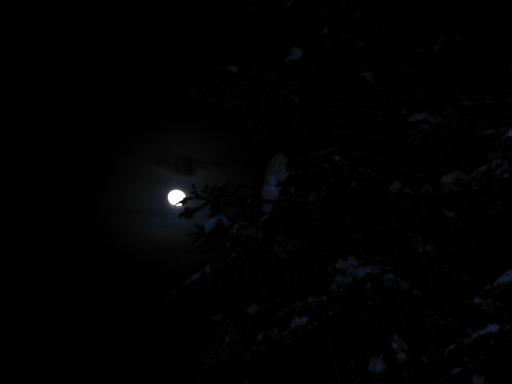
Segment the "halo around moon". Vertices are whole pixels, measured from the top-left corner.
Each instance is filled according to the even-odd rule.
[[[167,198],[169,202],[172,206],[181,207],[183,204],[181,202],[186,196],[186,194],[181,190],[177,189],[173,189],[168,193]]]

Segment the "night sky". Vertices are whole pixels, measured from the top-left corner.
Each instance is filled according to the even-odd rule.
[[[264,143],[246,135],[214,109],[183,102],[202,82],[208,81],[212,68],[250,65],[264,55],[284,59],[303,33],[302,14],[265,15],[263,23],[248,9],[227,4],[223,7],[209,5],[198,13],[192,5],[180,4],[163,13],[137,9],[109,10],[102,16],[93,18],[94,23],[87,24],[73,40],[73,60],[80,70],[76,86],[83,92],[71,106],[80,127],[69,134],[72,143],[69,149],[77,163],[75,173],[84,175],[79,185],[86,184],[89,204],[81,207],[89,234],[99,246],[98,262],[128,270],[122,277],[125,288],[139,293],[146,289],[158,289],[160,295],[169,285],[169,281],[197,267],[191,246],[189,232],[206,217],[187,220],[177,218],[179,211],[170,207],[166,199],[167,192],[174,187],[187,191],[192,183],[199,185],[224,182],[243,183],[261,188],[266,164],[275,153],[289,145],[284,138],[276,137]]]
[[[328,60],[326,70],[331,71],[333,65],[339,66],[341,72],[350,70],[341,55],[323,59],[311,35],[325,23],[336,29],[343,25],[335,7],[315,19],[299,8],[268,11],[264,8],[227,2],[223,5],[202,5],[198,11],[192,4],[173,5],[172,10],[141,9],[137,7],[105,8],[100,12],[89,10],[66,23],[76,33],[62,43],[70,50],[67,59],[71,69],[69,87],[73,89],[72,98],[66,102],[69,130],[59,138],[68,141],[67,148],[76,163],[74,173],[87,190],[88,202],[81,207],[89,234],[120,258],[126,251],[136,260],[175,262],[176,258],[187,264],[188,257],[166,256],[190,248],[186,231],[198,222],[177,219],[177,210],[170,209],[165,198],[166,192],[175,186],[187,190],[192,183],[201,184],[226,181],[262,184],[266,164],[276,152],[293,148],[295,143],[285,130],[266,142],[249,137],[225,117],[225,113],[207,106],[183,102],[212,76],[212,68],[243,68],[268,58],[283,65],[292,48],[299,46],[306,50],[305,65],[310,64],[308,54],[318,55],[319,60]],[[448,71],[437,69],[440,74],[449,73],[449,82],[469,88],[485,80],[474,69],[487,69],[494,60],[506,58],[507,49],[501,49],[506,40],[505,25],[495,18],[499,12],[456,7],[448,8],[436,4],[412,6],[375,6],[361,2],[360,7],[368,16],[358,33],[371,39],[391,39],[395,56],[386,57],[380,64],[384,69],[402,65],[400,49],[409,34],[417,37],[419,43],[428,29],[463,31],[471,43],[458,55],[448,60]],[[330,139],[319,136],[310,141],[311,146],[326,146]],[[433,76],[419,81],[444,83],[442,76]],[[442,88],[431,95],[423,95],[424,99],[444,97]],[[305,93],[306,109],[318,102]],[[396,19],[400,27],[388,32],[384,29]],[[305,124],[323,124],[321,117]]]
[[[56,218],[44,224],[54,251],[63,257],[53,269],[66,280],[65,296],[58,305],[75,307],[69,316],[79,321],[69,329],[70,343],[78,349],[80,373],[106,369],[119,377],[137,371],[145,378],[168,369],[171,381],[179,374],[191,375],[182,383],[243,383],[440,382],[453,374],[460,383],[509,382],[500,378],[512,372],[500,359],[510,353],[510,309],[497,278],[510,269],[510,238],[505,225],[510,199],[511,72],[509,26],[500,10],[431,3],[413,5],[408,2],[374,5],[367,1],[227,2],[221,5],[180,2],[167,9],[131,6],[76,10],[50,28],[49,37],[41,37],[39,60],[50,63],[36,94],[51,101],[37,117],[45,116],[49,129],[36,128],[37,137],[44,136],[48,164],[34,161],[29,165],[42,171],[38,184],[59,186],[41,217]],[[242,192],[210,215],[206,209],[191,218],[179,217],[185,208],[170,207],[166,194],[175,187],[190,195],[193,185],[243,185]],[[468,352],[472,360],[461,374],[451,372],[464,364],[457,354],[439,362],[433,353],[458,340],[473,340],[487,333],[503,335],[499,353],[486,344]],[[281,181],[272,210],[262,211],[262,186],[274,176]],[[204,248],[194,243],[191,234],[215,215],[225,221],[206,237]],[[398,332],[407,340],[410,350],[381,352]],[[287,171],[268,168],[272,159],[289,159]],[[469,305],[475,297],[486,303],[482,313]],[[489,371],[499,372],[489,381],[475,381]],[[389,294],[389,276],[401,283]],[[54,102],[46,88],[60,93]],[[415,382],[415,369],[427,378]],[[51,211],[56,207],[63,211],[62,219]],[[403,315],[394,305],[405,307]]]

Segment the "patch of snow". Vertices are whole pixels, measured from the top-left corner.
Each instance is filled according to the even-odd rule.
[[[377,374],[381,373],[386,370],[386,365],[383,359],[382,355],[378,356],[374,356],[369,360],[368,369],[371,372]]]
[[[233,73],[236,74],[239,72],[239,67],[235,65],[231,65],[226,68],[228,71]]]
[[[250,315],[253,315],[258,311],[259,307],[256,303],[252,303],[246,308],[246,312]]]
[[[402,187],[402,183],[399,181],[395,181],[389,186],[388,191],[389,194],[394,194],[398,192]]]
[[[372,84],[373,82],[373,75],[370,71],[366,71],[362,73],[361,72],[361,77],[362,77],[367,80],[369,84]]]
[[[436,251],[436,247],[432,244],[426,242],[420,239],[416,239],[411,243],[417,252],[424,253],[432,253]]]
[[[432,47],[432,49],[434,52],[438,52],[441,48],[443,44],[445,41],[445,36],[443,35],[441,35],[437,40]]]
[[[304,54],[303,50],[299,47],[297,46],[293,46],[290,50],[287,56],[286,55],[285,61],[297,61],[301,60]]]
[[[309,320],[307,316],[302,316],[300,317],[296,317],[291,321],[290,328],[293,328],[300,327],[306,324]]]
[[[497,324],[488,324],[486,327],[481,330],[476,332],[469,338],[466,340],[471,340],[482,336],[499,332],[501,328],[501,326]]]
[[[385,284],[390,287],[400,286],[403,288],[408,289],[409,287],[406,283],[397,278],[394,274],[390,273],[386,273],[386,274],[382,276],[382,279]]]
[[[512,270],[508,270],[503,274],[494,282],[494,286],[501,286],[508,285],[512,284]]]
[[[201,277],[201,273],[199,272],[189,277],[185,282],[185,284],[187,284],[192,283],[192,282],[197,280]]]
[[[404,352],[408,349],[406,344],[396,332],[394,332],[390,344],[392,349],[395,351],[398,362],[403,362],[408,359],[407,358],[407,354]]]
[[[468,180],[468,176],[463,173],[457,170],[453,170],[453,171],[441,177],[441,183],[446,184],[451,184],[457,182],[464,182]]]
[[[510,171],[511,171],[509,166],[506,162],[502,161],[497,161],[497,162],[493,164],[493,166],[495,173],[496,177],[500,178],[504,178],[506,179],[510,177]]]
[[[475,190],[476,189],[483,185],[483,183],[485,183],[487,175],[489,171],[489,166],[485,165],[478,168],[471,173],[472,182],[472,186]]]
[[[262,192],[262,197],[266,200],[275,200],[279,197],[280,191],[280,187],[278,184],[286,179],[288,176],[287,164],[288,160],[282,153],[277,153],[270,161],[267,166],[266,171],[265,178],[263,183]],[[272,205],[268,203],[263,205],[263,210],[268,213],[271,209]]]
[[[346,272],[352,272],[357,268],[359,267],[359,264],[355,257],[351,256],[345,259],[341,258],[337,261],[336,265],[336,269]]]
[[[497,332],[501,329],[501,326],[498,324],[488,324],[484,329],[478,332],[480,334],[496,333]]]
[[[479,135],[486,136],[495,136],[498,131],[497,129],[488,129],[490,130],[481,131],[480,130]]]
[[[189,284],[200,279],[201,277],[205,276],[210,273],[211,270],[209,265],[207,265],[207,266],[197,273],[191,276],[186,280],[184,284]]]
[[[224,339],[224,343],[227,344],[231,342],[231,341],[235,339],[235,335],[231,333],[230,333],[226,335]]]
[[[418,113],[414,114],[409,117],[408,122],[413,123],[422,122],[426,121],[432,123],[437,121],[438,119],[436,118],[432,115],[428,113],[422,112],[424,113]]]
[[[362,267],[358,269],[354,272],[354,276],[358,278],[363,278],[367,276],[368,275],[377,273],[379,270],[379,268],[374,266],[365,266],[367,267]]]
[[[390,343],[392,348],[395,352],[399,352],[407,349],[405,342],[403,341],[399,335],[395,332],[393,335]]]
[[[442,206],[442,210],[445,216],[451,219],[453,219],[455,216],[455,212],[449,210],[443,207]]]

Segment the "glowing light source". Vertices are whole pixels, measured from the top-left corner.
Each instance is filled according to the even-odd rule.
[[[167,196],[169,202],[172,206],[181,207],[183,204],[181,202],[186,196],[186,194],[182,191],[178,189],[174,189],[169,192]]]

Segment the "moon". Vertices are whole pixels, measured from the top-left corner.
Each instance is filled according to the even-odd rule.
[[[169,202],[172,206],[181,207],[183,204],[181,202],[186,196],[186,194],[181,190],[177,189],[173,189],[168,193],[167,198]]]

